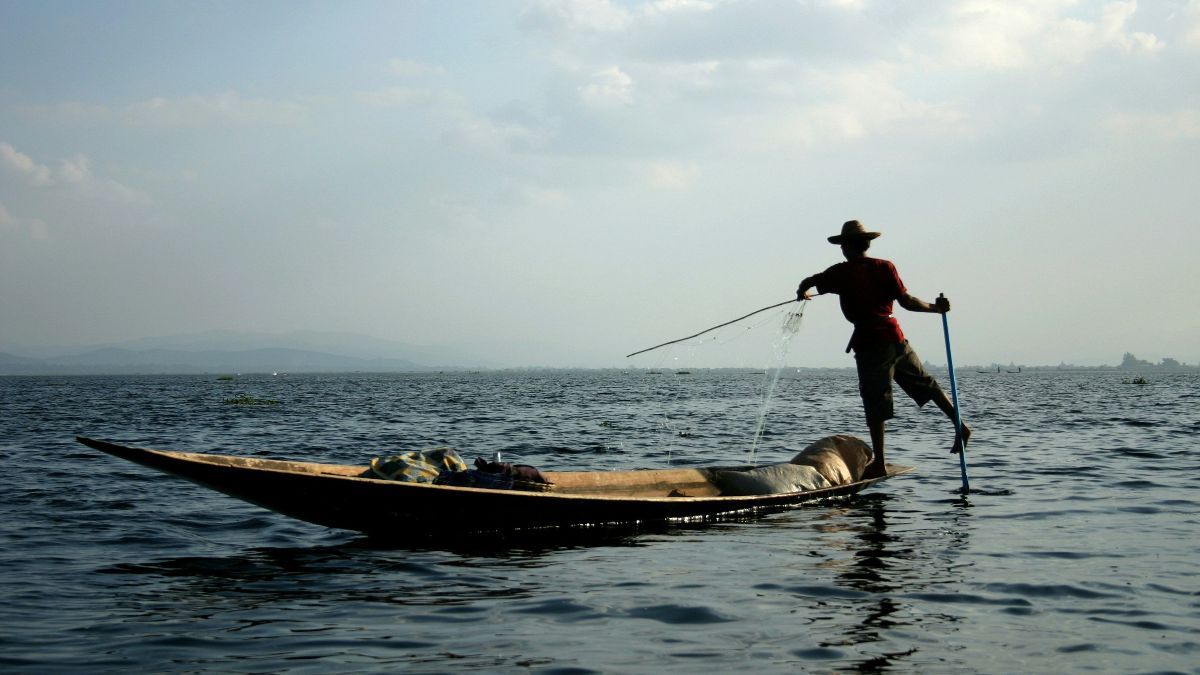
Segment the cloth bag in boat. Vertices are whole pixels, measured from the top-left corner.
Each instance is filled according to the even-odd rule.
[[[435,479],[434,484],[464,487],[474,487],[494,489],[511,489],[546,492],[552,490],[553,486],[541,473],[537,468],[530,465],[490,462],[478,457],[475,461],[475,467],[466,471],[444,471]]]
[[[432,483],[444,471],[463,471],[467,469],[467,464],[453,448],[445,447],[410,451],[394,455],[372,458],[370,465],[372,472],[384,479],[418,483]]]
[[[741,496],[792,493],[831,487],[830,483],[815,467],[786,463],[781,463],[745,470],[719,469],[714,471],[713,482],[720,488],[722,496]]]
[[[834,486],[845,485],[860,480],[873,459],[873,451],[868,443],[856,437],[847,435],[834,435],[819,439],[805,448],[790,461],[794,464],[813,467]]]

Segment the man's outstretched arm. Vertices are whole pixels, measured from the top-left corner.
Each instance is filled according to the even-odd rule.
[[[802,280],[797,290],[797,300],[804,300],[809,299],[813,296],[809,291],[817,285],[816,276],[818,275],[813,275]]]
[[[915,312],[922,312],[943,314],[950,311],[950,303],[948,299],[943,296],[939,296],[935,303],[928,303],[908,293],[903,293],[896,300],[904,309]]]

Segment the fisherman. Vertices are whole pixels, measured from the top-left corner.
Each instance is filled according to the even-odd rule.
[[[893,300],[909,311],[943,314],[950,310],[949,300],[940,296],[933,305],[909,294],[892,262],[866,256],[871,241],[882,233],[868,231],[858,220],[845,222],[840,234],[828,237],[829,243],[838,244],[847,260],[802,280],[797,291],[797,300],[811,299],[809,290],[815,287],[819,293],[833,293],[838,295],[843,316],[855,326],[846,351],[854,351],[861,395],[874,453],[872,463],[866,470],[864,479],[886,475],[884,452],[885,421],[894,417],[891,384],[893,380],[920,406],[932,400],[953,423],[955,416],[954,405],[931,376],[925,370],[916,354],[910,347],[897,321],[892,315]],[[951,452],[958,454],[970,439],[971,429],[963,422],[961,439],[957,434]]]

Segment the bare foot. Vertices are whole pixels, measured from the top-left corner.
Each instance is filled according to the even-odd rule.
[[[866,468],[862,476],[862,480],[868,480],[887,476],[886,466],[882,462],[878,463],[874,462]]]
[[[964,446],[968,445],[972,434],[971,428],[965,424],[962,424],[962,437],[961,439],[956,436],[954,444],[950,452],[953,454],[960,454]]]

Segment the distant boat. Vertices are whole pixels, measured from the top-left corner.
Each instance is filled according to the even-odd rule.
[[[685,370],[679,370],[674,374],[681,375],[688,375],[692,374],[691,371]]]
[[[1011,373],[1020,373],[1021,371],[1021,367],[1018,367],[1017,370],[1009,370],[1006,372]]]
[[[989,373],[992,371],[988,370],[978,370],[975,372],[982,373]],[[995,373],[1000,373],[1001,371],[1000,367],[998,366],[997,365]]]

